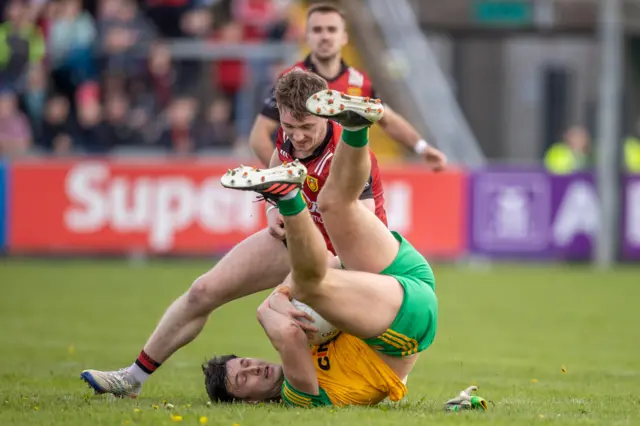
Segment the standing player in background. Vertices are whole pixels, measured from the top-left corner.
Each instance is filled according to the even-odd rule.
[[[345,18],[340,9],[330,4],[318,4],[311,7],[307,14],[306,42],[311,52],[305,60],[296,64],[284,73],[297,68],[310,71],[321,76],[328,82],[329,88],[349,95],[376,98],[370,79],[367,74],[347,65],[342,59],[341,52],[348,41]],[[446,165],[447,160],[444,154],[428,144],[408,121],[385,105],[385,115],[379,124],[388,135],[404,146],[423,156],[433,170],[442,170]],[[261,112],[256,119],[249,140],[252,149],[264,165],[268,165],[273,151],[272,134],[278,127],[280,115],[273,95],[265,103]]]

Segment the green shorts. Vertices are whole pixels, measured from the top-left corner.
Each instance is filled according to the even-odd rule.
[[[384,270],[379,274],[394,277],[404,289],[403,302],[395,319],[387,331],[378,337],[363,340],[374,349],[387,355],[400,357],[414,354],[424,350],[432,344],[436,335],[438,312],[438,303],[435,291],[435,279],[432,269],[426,260],[409,242],[396,232],[391,232],[400,243],[398,255],[389,267]]]

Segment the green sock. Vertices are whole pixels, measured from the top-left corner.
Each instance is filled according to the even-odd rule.
[[[303,198],[302,194],[299,189],[298,192],[294,197],[286,199],[281,199],[277,201],[277,205],[281,214],[284,216],[294,216],[298,214],[303,211],[307,207],[306,203]]]
[[[366,146],[368,142],[368,126],[358,130],[351,130],[343,129],[342,136],[342,140],[347,144],[353,147],[360,148]]]

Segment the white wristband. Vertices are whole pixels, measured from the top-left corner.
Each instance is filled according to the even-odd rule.
[[[278,209],[278,207],[274,205],[271,205],[271,206],[267,208],[266,212],[267,216],[269,212],[274,209]]]
[[[429,145],[424,139],[420,139],[416,144],[414,147],[414,152],[419,155],[423,154],[429,147]]]

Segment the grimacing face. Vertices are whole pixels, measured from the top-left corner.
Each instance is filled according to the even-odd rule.
[[[249,402],[259,402],[275,398],[279,396],[283,380],[283,371],[280,365],[268,362],[264,360],[252,358],[236,358],[227,362],[227,391],[236,398],[242,400]]]
[[[311,52],[318,60],[323,61],[329,60],[340,54],[341,50],[348,43],[348,36],[346,30],[345,23],[340,14],[333,12],[315,12],[310,15],[307,23],[306,38],[307,44]]]
[[[306,115],[303,120],[297,120],[292,116],[290,111],[284,110],[280,112],[280,120],[281,126],[285,134],[291,141],[296,151],[311,154],[315,148],[321,144],[326,135],[327,119],[310,114]]]

